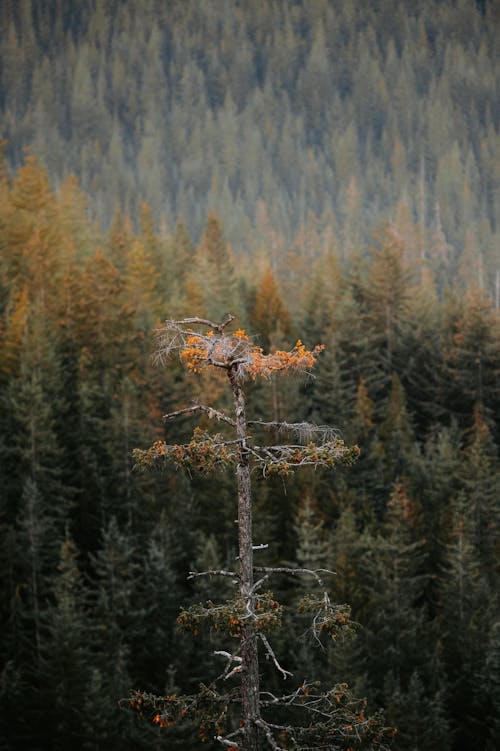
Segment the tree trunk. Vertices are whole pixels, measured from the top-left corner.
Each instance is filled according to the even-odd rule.
[[[228,373],[233,393],[236,421],[236,435],[239,440],[238,449],[238,461],[236,469],[238,497],[239,585],[239,593],[246,606],[249,613],[254,613],[253,570],[253,549],[250,466],[246,438],[245,394],[242,385],[238,380],[236,371],[233,367]],[[259,751],[259,729],[255,722],[260,717],[259,708],[259,668],[256,630],[253,619],[244,619],[242,627],[242,671],[241,708],[244,733],[244,751]]]

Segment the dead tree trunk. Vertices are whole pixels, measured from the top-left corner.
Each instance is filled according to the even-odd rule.
[[[236,434],[238,441],[238,450],[236,470],[238,501],[239,588],[239,593],[242,600],[246,605],[247,617],[242,624],[242,643],[241,650],[242,664],[241,713],[244,731],[244,751],[259,751],[259,729],[256,723],[260,717],[259,706],[259,670],[257,636],[254,618],[254,609],[253,550],[250,464],[246,440],[247,428],[245,408],[245,393],[242,385],[237,376],[237,367],[232,367],[228,372],[234,400],[236,423]]]

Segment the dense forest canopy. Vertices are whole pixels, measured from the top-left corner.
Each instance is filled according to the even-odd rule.
[[[70,174],[76,174],[90,197],[90,214],[108,226],[117,206],[130,212],[136,221],[142,199],[172,227],[181,216],[197,240],[209,211],[215,209],[223,220],[228,238],[237,251],[265,246],[276,251],[311,230],[337,242],[346,256],[367,241],[373,228],[388,218],[395,222],[413,254],[432,259],[444,285],[461,270],[492,294],[498,263],[500,208],[500,105],[499,6],[495,0],[424,0],[378,0],[359,4],[353,0],[262,0],[150,1],[102,0],[37,2],[10,0],[0,6],[0,109],[10,165],[20,166],[26,145],[44,160],[56,187]]]
[[[210,582],[186,582],[186,571],[232,566],[235,557],[234,486],[226,474],[210,480],[169,471],[158,478],[135,473],[129,453],[166,435],[170,443],[184,442],[192,430],[188,420],[162,428],[161,415],[193,402],[225,404],[220,381],[151,365],[152,329],[171,313],[184,317],[193,309],[217,319],[235,309],[239,324],[256,333],[256,343],[272,347],[297,338],[324,344],[314,378],[304,384],[271,380],[251,386],[252,419],[300,420],[332,425],[362,452],[355,469],[321,474],[306,470],[300,480],[272,479],[255,486],[255,536],[271,542],[261,556],[262,565],[290,564],[335,570],[332,595],[338,603],[352,603],[353,620],[362,624],[356,639],[324,653],[288,622],[276,647],[294,674],[312,668],[320,679],[347,680],[374,710],[385,706],[389,723],[398,727],[395,749],[441,751],[494,750],[499,737],[498,626],[499,556],[500,322],[498,312],[483,289],[449,290],[441,301],[429,269],[415,268],[390,224],[380,231],[369,253],[358,255],[344,268],[332,248],[323,249],[314,264],[307,250],[286,254],[276,274],[260,255],[244,265],[228,248],[220,218],[211,212],[196,246],[181,223],[173,233],[158,233],[147,205],[142,207],[139,231],[121,216],[105,234],[86,219],[86,197],[71,178],[55,194],[43,167],[31,155],[12,180],[3,168],[0,181],[0,428],[1,742],[4,749],[197,748],[200,741],[192,723],[179,730],[136,724],[116,704],[133,687],[155,692],[193,691],[215,668],[204,644],[192,643],[174,629],[179,608],[214,597]],[[283,581],[277,596],[292,607],[297,594],[291,581]]]
[[[160,476],[138,474],[130,452],[162,439],[181,444],[193,433],[190,419],[163,426],[162,415],[190,405],[193,398],[224,407],[227,396],[219,380],[152,364],[152,332],[164,319],[196,314],[220,321],[230,311],[259,347],[286,349],[300,337],[307,347],[323,344],[313,379],[250,383],[249,419],[302,420],[333,427],[362,451],[356,467],[322,474],[307,470],[293,482],[281,477],[255,483],[255,538],[270,542],[259,562],[333,569],[332,598],[351,605],[357,636],[322,653],[295,623],[286,623],[275,649],[295,674],[313,670],[320,680],[345,680],[396,728],[395,751],[495,751],[500,737],[499,522],[500,472],[500,325],[497,281],[500,207],[498,3],[469,1],[291,2],[271,0],[16,2],[0,3],[0,103],[4,136],[0,172],[0,748],[5,751],[203,749],[195,723],[173,728],[151,727],[117,708],[131,688],[166,694],[194,691],[218,666],[204,643],[176,631],[179,608],[227,595],[208,581],[186,581],[186,572],[235,565],[234,484],[224,472],[210,480],[169,470]],[[275,594],[290,607],[298,600],[297,586],[285,577]]]

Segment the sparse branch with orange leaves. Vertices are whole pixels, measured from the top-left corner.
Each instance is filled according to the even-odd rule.
[[[264,354],[262,348],[255,344],[242,328],[227,334],[225,328],[234,320],[234,316],[229,316],[223,323],[217,324],[202,318],[189,318],[179,321],[167,320],[163,328],[156,330],[157,347],[156,362],[164,362],[175,352],[179,353],[181,359],[189,371],[195,372],[212,367],[216,367],[231,371],[240,379],[254,379],[260,377],[267,378],[274,374],[306,371],[313,367],[319,353],[324,349],[323,345],[318,345],[312,350],[307,350],[299,339],[290,351],[277,350],[272,353]],[[193,330],[192,325],[208,328],[208,332]]]
[[[220,676],[194,696],[148,699],[155,710],[154,722],[167,727],[187,713],[200,719],[202,738],[209,732],[222,746],[240,751],[259,751],[263,748],[304,750],[345,748],[346,739],[363,738],[374,749],[383,749],[387,732],[379,718],[366,721],[363,713],[353,709],[356,703],[342,683],[324,693],[311,693],[308,683],[304,682],[292,693],[281,699],[260,689],[259,648],[284,680],[292,680],[292,674],[281,665],[271,644],[271,635],[282,626],[283,605],[277,601],[271,591],[261,590],[273,575],[310,575],[321,590],[317,593],[308,591],[300,601],[296,614],[312,619],[311,635],[320,643],[352,630],[349,606],[332,603],[319,575],[330,572],[281,566],[254,566],[254,551],[264,549],[268,545],[254,545],[251,476],[255,469],[264,477],[275,475],[285,476],[304,466],[331,468],[353,465],[359,454],[358,446],[347,447],[334,428],[302,422],[250,421],[246,417],[246,381],[296,373],[309,373],[323,349],[319,344],[309,351],[299,339],[291,349],[265,353],[243,329],[230,329],[235,317],[229,314],[220,324],[197,316],[168,322],[156,332],[158,346],[156,360],[162,363],[175,353],[190,373],[200,374],[213,368],[225,370],[233,399],[233,414],[229,416],[214,407],[194,403],[165,415],[165,420],[201,414],[222,424],[225,433],[213,433],[196,426],[189,443],[172,445],[158,439],[149,449],[137,449],[133,452],[137,469],[162,469],[169,465],[191,472],[211,473],[232,468],[236,477],[237,497],[238,550],[235,571],[223,569],[189,573],[190,578],[215,575],[231,578],[236,588],[235,597],[221,604],[210,601],[181,609],[177,622],[179,628],[197,635],[205,625],[224,636],[238,639],[239,645],[235,651],[217,650],[216,654],[227,657],[226,667]],[[303,727],[294,728],[292,724],[273,724],[268,708],[278,704],[285,708],[293,707],[309,718]],[[295,443],[258,445],[251,432],[252,427],[261,427],[273,433],[288,433],[295,437]],[[239,707],[239,725],[232,726],[232,706]],[[238,681],[237,688],[220,688],[218,682],[226,685]],[[135,709],[139,700],[136,692],[132,701]]]

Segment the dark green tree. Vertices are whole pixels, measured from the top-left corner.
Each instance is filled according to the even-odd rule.
[[[54,580],[51,605],[44,607],[38,679],[39,695],[38,699],[39,715],[38,726],[33,733],[33,742],[44,748],[67,749],[69,745],[81,747],[85,724],[89,720],[85,716],[86,702],[91,666],[91,632],[86,607],[86,599],[82,578],[78,569],[76,547],[68,535],[61,547],[60,558],[57,575]]]
[[[116,518],[112,517],[102,531],[102,544],[92,560],[94,583],[92,615],[93,642],[92,647],[92,663],[93,667],[88,701],[90,710],[95,702],[98,706],[98,712],[88,715],[86,730],[98,748],[120,749],[130,730],[129,724],[121,722],[122,716],[117,712],[118,702],[130,684],[131,660],[135,645],[139,642],[138,628],[139,620],[145,614],[135,599],[138,588],[139,566],[135,550],[129,535],[119,528]]]

